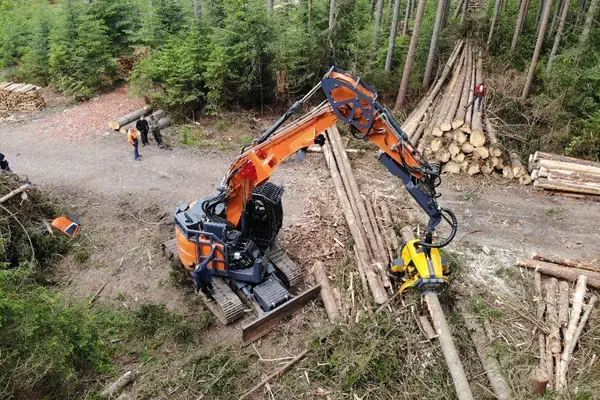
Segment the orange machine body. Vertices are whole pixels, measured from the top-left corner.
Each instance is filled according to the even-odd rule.
[[[201,256],[206,257],[211,254],[213,247],[217,248],[214,260],[208,263],[207,267],[210,269],[226,270],[226,256],[224,246],[223,244],[214,242],[210,237],[200,234],[193,239],[195,240],[188,240],[178,227],[176,230],[176,236],[178,247],[178,252],[179,258],[187,270],[192,270],[202,261]]]

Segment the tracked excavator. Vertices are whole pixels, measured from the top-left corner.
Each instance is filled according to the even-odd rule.
[[[275,242],[283,223],[282,187],[268,180],[286,158],[315,144],[323,145],[325,141],[324,131],[339,122],[349,124],[355,137],[374,142],[379,148],[379,161],[395,176],[401,180],[410,194],[430,218],[424,237],[405,244],[400,258],[390,266],[390,273],[401,276],[401,290],[415,286],[423,292],[440,291],[448,284],[447,271],[438,250],[451,242],[456,232],[457,223],[454,213],[438,206],[436,189],[440,183],[439,165],[428,163],[412,145],[391,112],[379,103],[376,90],[351,73],[332,67],[317,86],[295,104],[268,129],[241,152],[233,162],[217,193],[178,207],[175,213],[175,238],[162,246],[167,255],[176,256],[193,277],[197,289],[210,287],[204,298],[207,305],[225,325],[243,316],[248,306],[259,318],[242,329],[243,342],[250,342],[262,336],[284,316],[295,312],[318,294],[319,287],[314,287],[295,296],[292,291],[302,281],[302,270]],[[292,119],[320,89],[327,98],[304,116]],[[444,240],[433,243],[434,231],[443,220],[450,224],[451,232]]]

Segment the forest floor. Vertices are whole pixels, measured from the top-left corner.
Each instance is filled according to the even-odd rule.
[[[168,130],[164,133],[169,149],[161,149],[153,145],[141,148],[142,162],[133,162],[131,149],[123,135],[107,130],[105,122],[137,107],[139,100],[128,97],[124,89],[78,105],[59,104],[44,112],[0,123],[0,149],[7,157],[14,171],[29,178],[34,184],[61,194],[79,214],[90,258],[82,265],[70,257],[60,264],[56,278],[58,288],[73,299],[88,299],[110,275],[123,258],[123,266],[106,287],[97,301],[100,305],[128,309],[144,304],[164,303],[170,310],[185,316],[202,309],[187,286],[182,288],[168,261],[161,256],[160,244],[173,236],[172,214],[177,206],[214,192],[236,153],[229,150],[239,137],[255,137],[269,120],[243,114],[238,119],[233,115],[201,121],[190,129],[205,132],[194,139],[211,141],[182,144],[181,127]],[[442,183],[440,204],[455,211],[459,221],[459,232],[449,251],[461,259],[464,269],[461,274],[487,295],[510,298],[515,288],[526,288],[532,276],[520,272],[514,265],[518,257],[536,252],[574,258],[600,259],[600,203],[550,194],[508,182],[499,177],[447,178]],[[322,154],[310,154],[303,162],[290,159],[279,168],[271,180],[285,186],[284,201],[285,217],[281,240],[292,257],[309,268],[316,259],[323,259],[330,269],[347,262],[346,250],[338,242],[349,244],[350,240]],[[253,351],[245,350],[249,365],[240,364],[240,374],[252,370],[241,384],[229,376],[231,386],[220,387],[215,381],[225,378],[217,374],[211,386],[195,389],[192,381],[184,384],[178,380],[190,355],[179,348],[163,346],[152,361],[123,360],[123,366],[136,365],[145,372],[133,388],[140,398],[196,398],[233,398],[252,377],[258,378],[269,363],[258,359]],[[279,358],[297,354],[309,339],[306,332],[313,334],[326,325],[322,312],[313,304],[257,344],[256,349],[263,358]],[[401,184],[386,172],[376,159],[376,150],[350,156],[363,193],[376,192],[387,197],[396,211],[412,207]],[[329,399],[348,398],[333,382],[326,388],[327,379],[309,378],[312,366],[307,367],[271,388],[277,398],[299,398],[298,389],[322,398],[321,393],[330,392]],[[239,324],[225,328],[216,323],[203,334],[203,343],[239,346]],[[377,399],[377,389],[367,387],[361,393]],[[469,366],[467,373],[476,377],[482,368]],[[477,398],[492,398],[483,389]],[[513,365],[515,380],[523,380]],[[424,351],[433,352],[436,346],[427,345]],[[216,387],[223,392],[215,396]],[[488,301],[498,303],[494,296]]]

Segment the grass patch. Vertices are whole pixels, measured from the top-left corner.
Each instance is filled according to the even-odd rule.
[[[543,211],[544,216],[556,220],[563,219],[567,217],[567,213],[566,212],[563,208],[559,207],[552,207],[554,208],[550,208]]]
[[[503,319],[504,313],[502,309],[495,307],[491,307],[484,298],[484,297],[480,295],[476,295],[471,298],[470,306],[472,311],[476,314],[487,318],[494,319]]]

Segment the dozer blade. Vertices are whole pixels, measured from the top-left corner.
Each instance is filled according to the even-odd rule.
[[[293,314],[299,310],[312,300],[318,296],[320,292],[320,285],[316,285],[288,301],[272,311],[263,315],[262,317],[250,323],[242,328],[242,337],[243,345],[249,344],[257,340],[265,335],[277,326],[281,320],[285,317]]]

